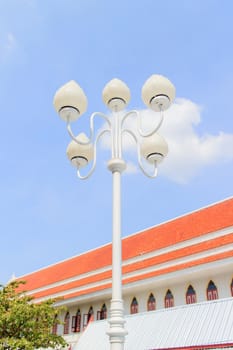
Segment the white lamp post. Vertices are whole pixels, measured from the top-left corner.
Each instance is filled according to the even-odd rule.
[[[175,97],[175,88],[171,82],[165,77],[158,75],[152,75],[145,83],[142,89],[142,98],[145,105],[154,111],[159,113],[159,121],[157,121],[150,132],[143,132],[141,124],[141,116],[139,111],[133,110],[129,112],[122,113],[130,99],[130,91],[125,83],[117,79],[113,79],[104,87],[102,95],[104,103],[112,112],[110,116],[97,112],[93,113],[90,117],[90,135],[88,138],[83,132],[75,137],[71,128],[71,123],[79,118],[87,110],[87,99],[83,91],[76,82],[70,81],[59,89],[54,96],[54,106],[59,115],[67,124],[67,129],[72,140],[68,146],[67,151],[67,155],[70,160],[77,168],[77,174],[80,179],[87,179],[93,172],[96,165],[96,152],[97,144],[101,137],[106,133],[111,134],[111,158],[108,163],[108,169],[112,172],[113,178],[113,207],[112,262],[112,294],[109,323],[110,326],[108,332],[111,350],[123,350],[125,337],[127,333],[124,326],[124,310],[122,296],[122,267],[121,238],[121,174],[126,168],[126,164],[122,157],[122,138],[123,134],[128,134],[134,140],[137,147],[138,162],[140,168],[144,174],[151,178],[157,177],[157,164],[162,161],[168,152],[168,147],[166,141],[157,132],[163,121],[163,111],[169,108]],[[94,136],[94,120],[96,116],[100,116],[107,125]],[[137,122],[137,133],[130,129],[126,128],[125,123],[128,117],[134,115]],[[87,175],[82,175],[80,169],[86,166],[89,162],[93,162],[91,168]],[[142,159],[146,160],[150,164],[151,169],[145,169]]]

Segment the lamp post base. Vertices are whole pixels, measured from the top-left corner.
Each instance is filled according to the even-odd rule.
[[[110,328],[108,332],[107,333],[109,336],[110,346],[110,350],[123,350],[124,348],[124,343],[126,334],[127,336],[127,332],[124,328],[124,322],[125,324],[124,315],[123,300],[121,299],[112,299],[111,301],[110,316],[109,322]]]

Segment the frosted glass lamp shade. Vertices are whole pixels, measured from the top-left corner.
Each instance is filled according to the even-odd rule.
[[[94,149],[92,144],[87,142],[89,142],[89,140],[87,137],[84,133],[80,133],[76,138],[78,142],[82,142],[83,143],[78,143],[73,140],[70,142],[67,148],[66,153],[68,158],[72,163],[74,166],[78,167],[82,167],[86,165],[91,161],[93,160],[94,156]]]
[[[164,138],[160,135],[156,133],[148,137],[143,138],[140,146],[141,156],[146,159],[149,163],[154,163],[154,161],[161,162],[163,159],[168,153],[168,147],[167,143]]]
[[[70,121],[73,121],[83,114],[86,111],[87,107],[87,98],[85,94],[79,85],[73,80],[67,83],[57,90],[55,94],[53,102],[55,109],[59,114],[61,113],[61,115],[62,119],[66,119],[67,118],[60,112],[64,109],[74,109],[78,112],[76,113],[70,113],[71,117],[72,117]]]
[[[120,80],[115,78],[106,84],[103,90],[102,95],[103,100],[105,104],[106,105],[111,108],[112,107],[108,105],[112,102],[110,101],[117,99],[122,101],[123,102],[122,107],[121,109],[125,108],[125,106],[129,103],[130,99],[130,91],[128,87],[124,82]]]
[[[165,97],[168,98],[168,103],[164,109],[167,109],[173,101],[175,97],[175,88],[173,84],[165,77],[160,75],[152,75],[145,83],[142,88],[142,99],[145,105],[148,107],[153,109],[152,102],[153,98],[161,96],[161,97]]]

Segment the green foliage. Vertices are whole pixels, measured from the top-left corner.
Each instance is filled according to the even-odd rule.
[[[20,285],[25,283],[22,281],[15,281],[5,286],[1,286],[0,291],[0,350],[32,350],[40,348],[60,348],[66,345],[64,339],[60,336],[50,333],[54,324],[54,319],[58,323],[60,322],[56,316],[62,309],[53,308],[54,300],[47,300],[40,303],[34,303],[32,297],[26,295],[25,292],[20,291]]]

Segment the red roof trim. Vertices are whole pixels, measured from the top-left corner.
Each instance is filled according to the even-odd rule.
[[[226,252],[217,254],[213,256],[203,258],[189,262],[180,264],[178,265],[170,266],[170,267],[155,271],[146,273],[135,277],[128,278],[124,280],[123,279],[123,284],[130,283],[140,280],[149,278],[164,274],[170,273],[175,271],[189,268],[207,263],[212,262],[231,257],[232,259],[233,254],[233,250]]]
[[[155,348],[149,350],[152,350],[186,350],[202,350],[206,349],[227,348],[233,347],[233,343],[226,343],[224,344],[217,344],[199,345],[193,346],[179,347],[161,348]]]
[[[192,255],[212,249],[231,243],[233,243],[233,232],[231,234],[219,237],[211,240],[196,244],[192,245],[166,253],[147,259],[128,265],[123,268],[123,273],[125,273],[137,270],[151,266],[160,264],[166,262]]]

